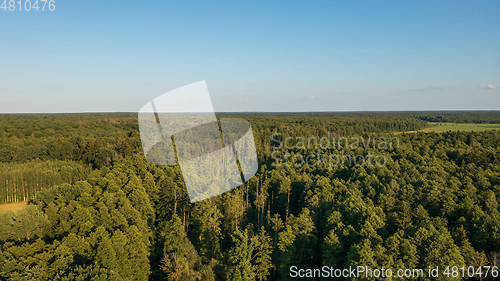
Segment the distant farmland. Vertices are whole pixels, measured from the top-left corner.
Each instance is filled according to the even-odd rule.
[[[424,132],[434,132],[457,131],[477,131],[496,130],[500,130],[500,124],[487,124],[465,123],[439,123],[429,122],[429,127],[422,130]]]

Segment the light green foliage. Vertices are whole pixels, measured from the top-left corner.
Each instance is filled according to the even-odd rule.
[[[263,229],[257,234],[249,233],[248,228],[243,231],[237,230],[232,237],[234,245],[230,249],[228,255],[229,266],[228,267],[228,280],[243,280],[247,281],[254,280],[263,280],[269,275],[272,265],[270,255],[272,251],[272,246],[270,238]]]

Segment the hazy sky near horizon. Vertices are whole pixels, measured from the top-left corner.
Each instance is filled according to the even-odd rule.
[[[137,111],[148,101],[172,89],[201,80],[206,80],[216,111],[327,111],[376,110],[500,110],[500,1],[296,1],[64,1],[56,0],[56,12],[5,12],[0,8],[0,112],[77,112],[100,111]]]

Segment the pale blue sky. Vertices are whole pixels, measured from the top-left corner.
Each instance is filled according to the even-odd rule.
[[[136,111],[149,100],[171,89],[200,80],[206,80],[216,111],[340,111],[363,110],[453,110],[500,109],[500,1],[292,1],[150,1],[56,1],[56,11],[52,13],[0,12],[0,112],[71,112],[94,111]]]

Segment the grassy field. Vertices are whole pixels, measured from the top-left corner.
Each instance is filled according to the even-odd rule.
[[[0,204],[0,214],[1,214],[10,210],[15,211],[19,210],[23,208],[27,205],[27,201],[24,201],[22,202],[8,203]]]
[[[476,131],[495,130],[500,130],[500,124],[486,124],[464,123],[436,123],[430,122],[428,128],[421,130],[424,132],[434,132],[457,131]]]

